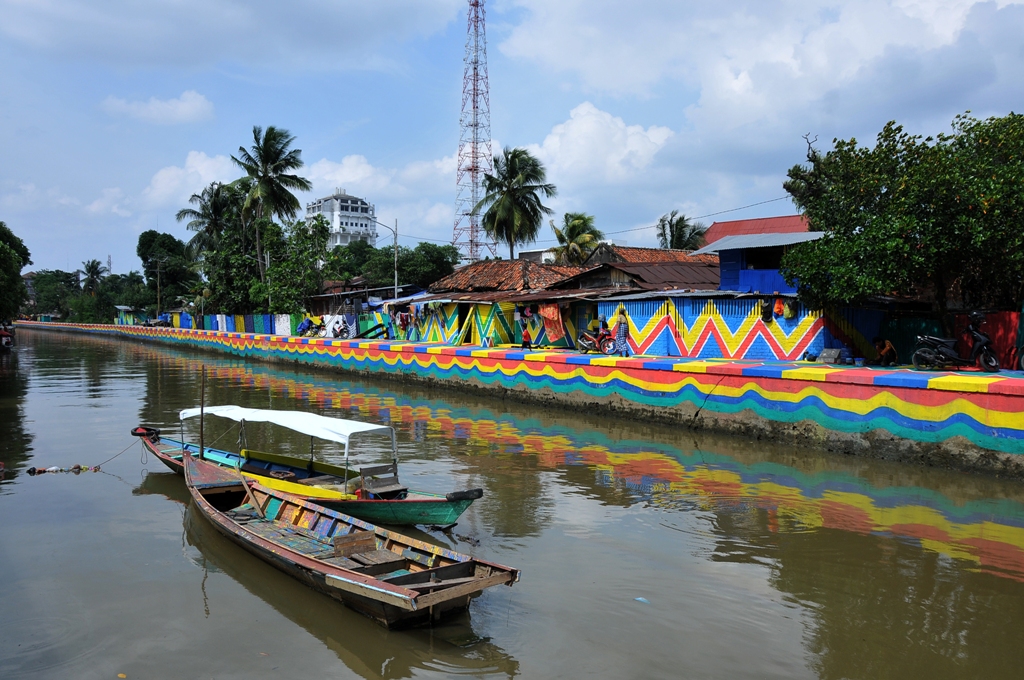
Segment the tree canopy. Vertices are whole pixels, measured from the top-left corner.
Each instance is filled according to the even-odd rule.
[[[514,259],[514,246],[535,241],[545,215],[552,214],[552,210],[543,205],[541,199],[554,197],[557,193],[556,186],[546,182],[546,171],[542,163],[525,149],[505,147],[500,155],[493,157],[494,174],[485,173],[484,178],[485,197],[474,207],[474,212],[484,211],[481,223],[487,235],[497,241],[508,245],[510,259]]]
[[[21,239],[8,228],[4,222],[0,221],[0,321],[16,318],[21,307],[28,299],[27,290],[21,275],[22,269],[31,263],[30,252]]]
[[[856,303],[872,296],[897,295],[927,300],[941,316],[953,305],[975,308],[1019,309],[1024,299],[1024,157],[1024,116],[1013,114],[981,120],[963,114],[954,119],[951,133],[928,137],[911,134],[892,121],[878,134],[874,148],[859,146],[856,139],[833,141],[833,149],[821,154],[809,140],[806,164],[790,168],[785,188],[806,215],[813,230],[825,232],[823,238],[794,247],[783,258],[782,273],[806,301],[815,306]]]

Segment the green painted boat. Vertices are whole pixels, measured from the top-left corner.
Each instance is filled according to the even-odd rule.
[[[391,427],[329,417],[295,411],[276,411],[229,406],[215,406],[202,410],[204,415],[226,417],[241,422],[270,422],[310,436],[316,438],[344,443],[346,465],[339,466],[313,460],[301,461],[293,457],[244,449],[237,453],[205,447],[192,443],[160,436],[159,430],[142,426],[133,429],[131,434],[141,437],[147,449],[173,471],[184,475],[184,457],[189,454],[226,468],[236,468],[242,475],[268,487],[373,523],[395,525],[453,525],[472,502],[484,495],[481,488],[438,494],[409,489],[399,480],[395,434]],[[393,455],[391,464],[364,467],[354,470],[349,467],[349,439],[358,433],[385,434],[391,437]],[[181,411],[181,420],[200,415],[200,408]]]

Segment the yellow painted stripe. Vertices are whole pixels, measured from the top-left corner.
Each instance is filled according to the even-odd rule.
[[[834,368],[821,368],[804,367],[800,368],[787,370],[782,371],[782,377],[788,379],[795,379],[824,382],[829,374],[842,371],[842,369]]]
[[[987,393],[990,384],[1006,379],[1002,377],[974,376],[963,375],[948,375],[929,379],[927,388],[931,389],[966,392]]]

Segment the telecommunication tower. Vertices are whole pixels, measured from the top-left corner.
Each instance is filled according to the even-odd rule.
[[[484,0],[468,0],[467,38],[464,60],[464,76],[460,122],[460,142],[458,156],[456,204],[453,243],[470,263],[481,258],[481,248],[487,248],[492,255],[496,255],[496,244],[486,238],[480,223],[480,216],[472,214],[473,209],[484,196],[482,186],[484,175],[493,171],[491,148],[488,81]]]

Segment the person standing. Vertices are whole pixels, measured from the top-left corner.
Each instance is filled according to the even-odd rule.
[[[615,353],[622,357],[628,357],[630,351],[628,342],[629,338],[628,319],[624,307],[619,312],[617,324],[615,330]]]

